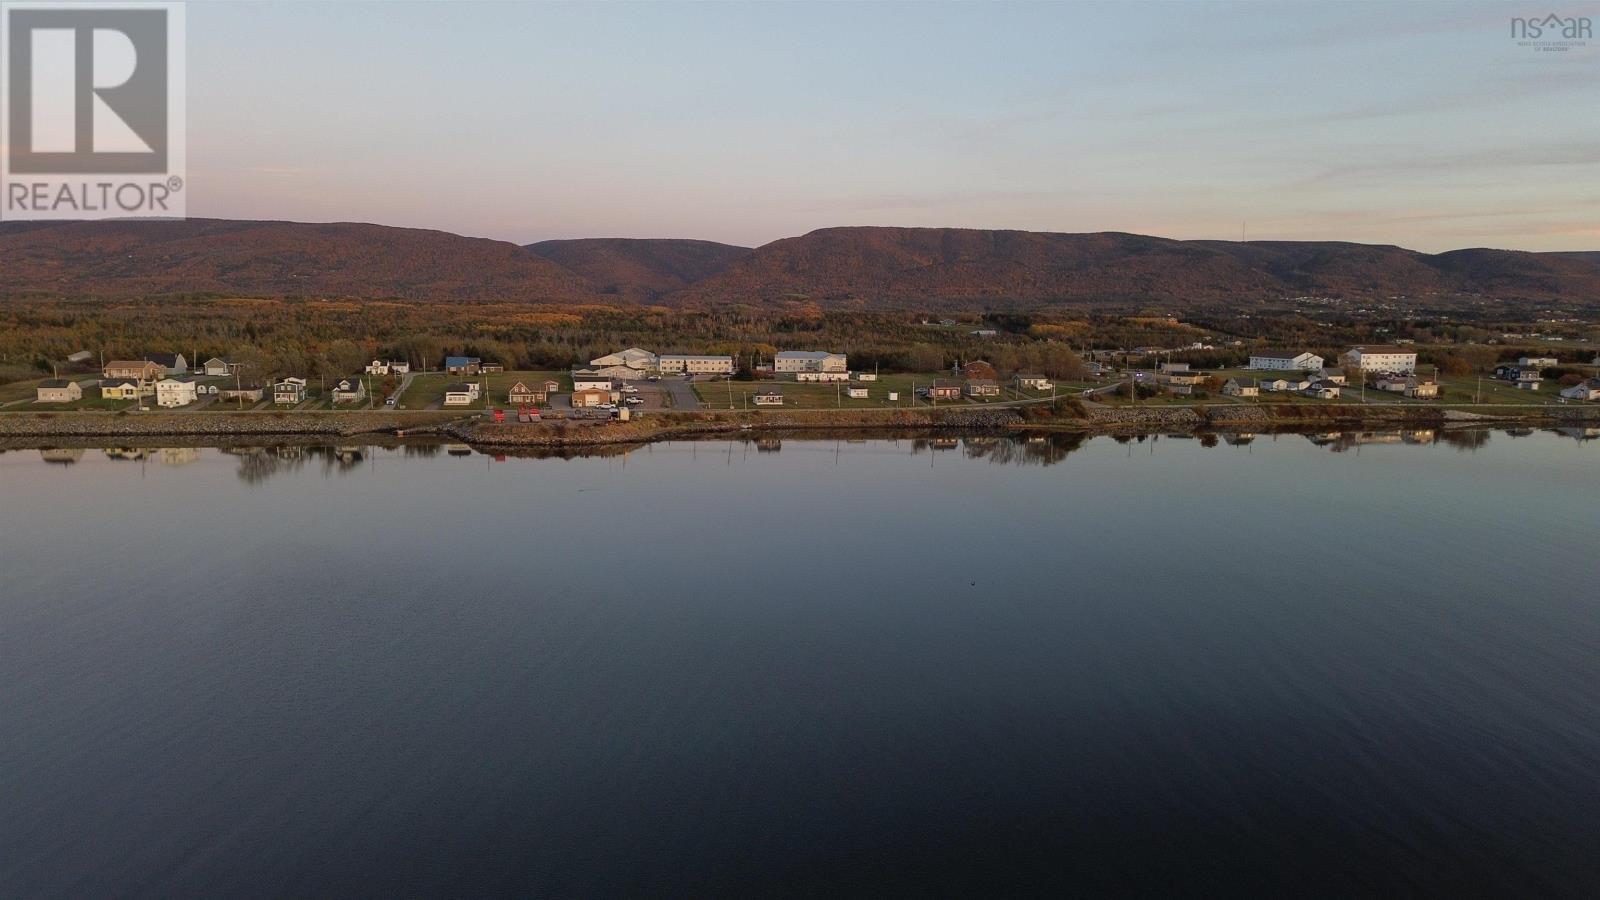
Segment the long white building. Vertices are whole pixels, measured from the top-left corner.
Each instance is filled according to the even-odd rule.
[[[1369,372],[1392,373],[1412,373],[1416,370],[1417,352],[1396,346],[1354,347],[1341,356],[1341,361],[1345,368]]]
[[[1304,350],[1252,350],[1248,368],[1262,370],[1301,371],[1321,370],[1324,365],[1324,358]]]
[[[774,372],[779,374],[812,373],[848,373],[847,358],[845,354],[822,351],[781,351],[775,355]]]
[[[734,367],[733,357],[726,356],[668,354],[659,357],[659,371],[665,374],[683,373],[696,374],[732,374]]]

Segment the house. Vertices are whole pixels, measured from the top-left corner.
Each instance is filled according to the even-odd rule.
[[[1541,386],[1541,375],[1535,370],[1525,369],[1520,371],[1516,379],[1515,387],[1520,390],[1538,391]]]
[[[1169,362],[1160,363],[1158,370],[1161,374],[1186,373],[1190,371],[1190,364],[1186,362]]]
[[[1402,373],[1411,373],[1415,371],[1417,360],[1417,352],[1396,346],[1374,346],[1372,347],[1355,347],[1347,351],[1341,357],[1342,366],[1347,369],[1369,372]]]
[[[213,357],[205,361],[201,368],[202,373],[207,376],[226,376],[236,374],[240,368],[240,364],[231,362],[217,357]]]
[[[480,373],[500,373],[505,371],[504,365],[499,363],[481,363],[479,369]]]
[[[614,383],[611,377],[593,374],[582,370],[572,372],[573,389],[577,391],[588,390],[600,390],[609,393],[614,389]]]
[[[1262,370],[1306,371],[1323,369],[1325,358],[1307,351],[1284,349],[1264,349],[1252,351],[1248,368]]]
[[[352,377],[341,379],[333,384],[331,393],[332,401],[336,403],[357,402],[367,398],[367,390],[362,379]]]
[[[773,370],[777,374],[818,373],[848,373],[847,358],[845,354],[822,351],[781,351],[775,355]]]
[[[389,374],[391,370],[391,364],[387,361],[375,359],[365,366],[365,373],[371,375],[385,375]]]
[[[1520,377],[1525,368],[1520,365],[1506,364],[1501,364],[1496,366],[1493,372],[1493,377],[1500,380],[1515,381]],[[1533,373],[1537,374],[1537,369],[1530,369]]]
[[[480,358],[460,356],[446,356],[445,361],[445,371],[450,374],[463,374],[472,375],[479,374],[482,364]]]
[[[1166,390],[1171,394],[1183,396],[1188,396],[1194,394],[1194,384],[1186,382],[1175,382],[1169,381],[1164,384]]]
[[[1342,368],[1333,368],[1323,367],[1317,375],[1322,380],[1331,381],[1342,386],[1348,383],[1347,375]]]
[[[965,379],[998,380],[999,376],[997,371],[993,365],[983,360],[978,360],[967,363],[961,367],[960,373]]]
[[[529,387],[525,382],[519,381],[510,387],[508,394],[508,402],[512,404],[542,404],[547,401],[548,395],[546,390]]]
[[[480,397],[481,393],[479,385],[475,382],[459,382],[446,385],[444,390],[442,406],[464,406],[469,405]]]
[[[43,403],[61,403],[74,402],[82,399],[82,389],[77,382],[66,379],[53,378],[41,381],[36,388],[36,402]]]
[[[854,376],[857,381],[864,382],[874,382],[878,381],[878,374],[875,372],[857,372]]]
[[[1244,397],[1259,397],[1261,390],[1255,379],[1244,377],[1234,377],[1227,380],[1222,387],[1222,393],[1229,396]]]
[[[403,360],[389,361],[390,374],[407,374],[411,371],[409,361]]]
[[[845,388],[845,393],[849,398],[856,399],[869,399],[869,388],[851,385]]]
[[[120,378],[116,379],[107,379],[100,382],[100,394],[103,399],[130,400],[137,400],[141,394],[152,392],[153,388],[148,391],[142,389],[141,382],[134,379]]]
[[[607,372],[615,377],[628,378],[639,378],[651,372],[661,370],[661,360],[655,353],[636,347],[632,347],[618,353],[609,354],[590,361],[590,366],[598,370],[615,369],[626,369],[626,372]]]
[[[993,379],[968,379],[965,384],[965,392],[968,397],[1000,397],[1001,389],[999,382]]]
[[[273,383],[273,399],[275,404],[297,404],[303,402],[307,396],[307,382],[304,378],[290,376]]]
[[[261,382],[242,382],[234,385],[224,386],[218,389],[219,400],[228,401],[243,401],[258,402],[264,398],[265,390]]]
[[[614,402],[613,393],[608,389],[586,388],[574,389],[571,395],[571,404],[573,408],[589,408],[603,406]]]
[[[542,387],[547,395],[552,394],[559,390],[560,386],[558,381],[547,379],[542,383]]]
[[[1170,387],[1184,387],[1193,388],[1202,385],[1210,373],[1199,371],[1193,371],[1185,369],[1181,370],[1170,370],[1158,376],[1158,381],[1164,383]]]
[[[1554,367],[1559,365],[1559,360],[1554,357],[1538,357],[1524,356],[1518,359],[1518,364],[1523,367],[1542,368]]]
[[[1016,377],[1019,387],[1040,391],[1052,390],[1054,387],[1053,383],[1048,377],[1038,374],[1028,373],[1030,374],[1018,374]]]
[[[958,382],[940,379],[934,381],[930,387],[926,389],[927,398],[932,401],[945,400],[958,400],[961,395],[961,386]]]
[[[155,386],[157,406],[172,408],[187,405],[194,402],[198,399],[196,384],[192,379],[185,377],[169,377],[156,382]]]
[[[1302,390],[1306,396],[1322,399],[1338,399],[1341,394],[1341,386],[1334,382],[1327,380],[1314,381]]]
[[[164,377],[167,373],[159,364],[148,360],[113,360],[103,367],[103,376],[107,379],[130,379],[142,382],[154,382]]]
[[[840,382],[848,380],[849,374],[845,371],[830,371],[824,372],[816,371],[794,372],[795,381],[804,383],[811,382]]]
[[[1591,378],[1581,383],[1560,390],[1560,397],[1567,399],[1573,399],[1587,401],[1593,401],[1600,400],[1600,378]]]
[[[970,331],[969,335],[977,337],[995,337],[998,333],[997,329],[989,328],[981,328]]]
[[[66,358],[67,362],[75,364],[87,362],[93,358],[93,354],[87,350],[82,350],[69,354]]]
[[[1114,368],[1099,362],[1089,362],[1084,365],[1084,372],[1092,378],[1098,379],[1110,376],[1114,374]]]
[[[181,353],[156,353],[147,355],[147,360],[155,363],[163,368],[165,374],[187,374],[189,370],[187,359]]]
[[[1377,389],[1388,392],[1399,393],[1408,398],[1423,399],[1431,399],[1439,397],[1439,384],[1432,377],[1394,373],[1382,375],[1373,383]]]
[[[663,373],[675,374],[679,373],[696,374],[732,374],[734,370],[733,358],[729,356],[695,355],[672,354],[659,357],[659,370]]]
[[[780,389],[774,388],[766,388],[756,392],[753,396],[753,401],[756,406],[782,406],[784,403],[784,397]]]

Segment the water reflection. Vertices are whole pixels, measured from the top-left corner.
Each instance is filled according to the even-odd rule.
[[[1542,432],[1584,442],[1600,439],[1600,426],[1569,425],[1552,428],[1406,428],[1285,432],[1221,431],[1154,433],[1124,433],[1096,436],[1080,432],[1036,432],[1023,435],[816,431],[751,434],[675,442],[697,447],[716,446],[743,453],[774,454],[782,451],[786,441],[810,444],[877,444],[912,455],[956,453],[966,459],[1010,466],[1052,466],[1060,463],[1095,440],[1147,447],[1152,454],[1163,440],[1207,448],[1251,448],[1262,440],[1301,439],[1334,453],[1355,452],[1370,446],[1421,447],[1444,445],[1464,453],[1485,448],[1496,433],[1515,440]],[[239,445],[210,448],[235,460],[237,477],[247,484],[260,484],[276,476],[314,466],[326,475],[349,475],[386,453],[405,458],[483,458],[492,465],[522,459],[626,458],[651,446],[642,444],[555,448],[475,448],[467,444],[415,438],[401,439],[382,437],[359,443],[321,444],[306,440],[267,445]],[[78,465],[93,451],[108,461],[154,463],[175,468],[200,462],[206,450],[198,446],[162,447],[85,445],[36,449],[42,462],[63,467]]]

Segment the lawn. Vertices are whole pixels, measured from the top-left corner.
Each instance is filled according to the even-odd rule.
[[[698,381],[694,383],[694,390],[708,409],[729,409],[731,400],[733,408],[755,408],[751,399],[756,392],[777,387],[785,396],[784,408],[815,409],[826,408],[869,409],[916,406],[927,406],[928,402],[914,395],[913,386],[926,386],[940,377],[930,373],[912,374],[882,374],[876,382],[800,383],[789,380],[745,381]],[[854,399],[844,395],[845,387],[862,387],[868,390],[868,398]],[[898,402],[890,403],[887,396],[892,392],[899,393]],[[969,404],[966,399],[939,405]]]
[[[559,391],[571,391],[571,380],[568,373],[556,371],[508,371],[475,376],[464,376],[441,373],[417,374],[398,402],[407,409],[425,409],[436,403],[442,403],[445,387],[451,383],[476,381],[485,385],[484,397],[469,406],[449,408],[467,410],[480,410],[497,407],[510,408],[508,394],[511,387],[520,380],[535,388],[546,380],[554,380],[561,385]]]

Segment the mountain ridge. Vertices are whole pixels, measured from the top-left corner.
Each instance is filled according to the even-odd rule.
[[[441,231],[366,224],[192,219],[188,220],[0,223],[0,296],[123,298],[180,294],[547,303],[659,303],[678,306],[781,303],[799,298],[826,306],[907,307],[1085,304],[1258,302],[1305,295],[1448,300],[1484,297],[1553,302],[1600,303],[1600,251],[1534,252],[1471,247],[1431,255],[1396,246],[1335,241],[1186,241],[1120,232],[1067,233],[1008,230],[847,226],[820,229],[753,248],[689,239],[596,238],[542,241],[524,246]]]

